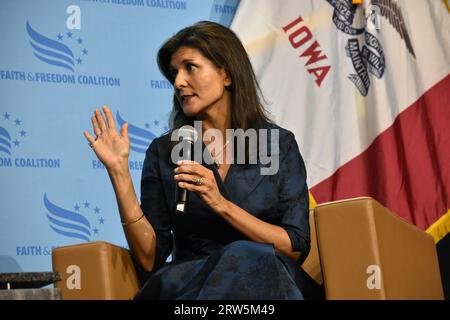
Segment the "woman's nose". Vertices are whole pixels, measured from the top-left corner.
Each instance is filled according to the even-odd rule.
[[[187,86],[187,82],[185,76],[182,71],[179,71],[176,76],[174,82],[175,88],[180,89]]]

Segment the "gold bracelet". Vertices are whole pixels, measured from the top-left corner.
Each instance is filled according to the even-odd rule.
[[[122,225],[125,226],[136,223],[137,222],[141,220],[144,216],[144,215],[143,213],[140,217],[135,220],[134,220],[127,222],[121,221]]]

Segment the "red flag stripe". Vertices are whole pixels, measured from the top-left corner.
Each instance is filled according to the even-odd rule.
[[[371,196],[407,220],[424,230],[437,220],[450,208],[449,198],[450,192],[450,74],[425,93],[414,103],[400,114],[389,128],[382,132],[364,152],[342,166],[332,175],[311,188],[311,192],[318,203],[360,196]]]

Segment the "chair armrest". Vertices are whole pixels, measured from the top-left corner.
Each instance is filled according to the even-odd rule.
[[[438,261],[435,244],[431,236],[398,216],[373,199],[365,197],[333,202],[320,205],[315,208],[315,220],[319,252],[326,294],[327,299],[443,299],[443,292]]]
[[[301,266],[305,272],[319,284],[322,285],[323,283],[322,272],[320,264],[316,233],[315,227],[314,216],[314,210],[310,208],[309,213],[310,237],[310,244],[311,246],[310,251],[307,257]]]
[[[139,288],[139,283],[135,268],[129,251],[118,246],[105,242],[88,242],[90,243],[79,244],[55,248],[52,253],[52,259],[53,271],[60,273],[62,279],[55,283],[55,287],[60,288],[63,299],[133,299]]]

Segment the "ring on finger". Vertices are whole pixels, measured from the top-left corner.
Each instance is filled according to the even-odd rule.
[[[199,186],[203,184],[203,177],[196,177],[198,178],[194,179],[193,183],[194,181],[194,185],[195,184]]]

